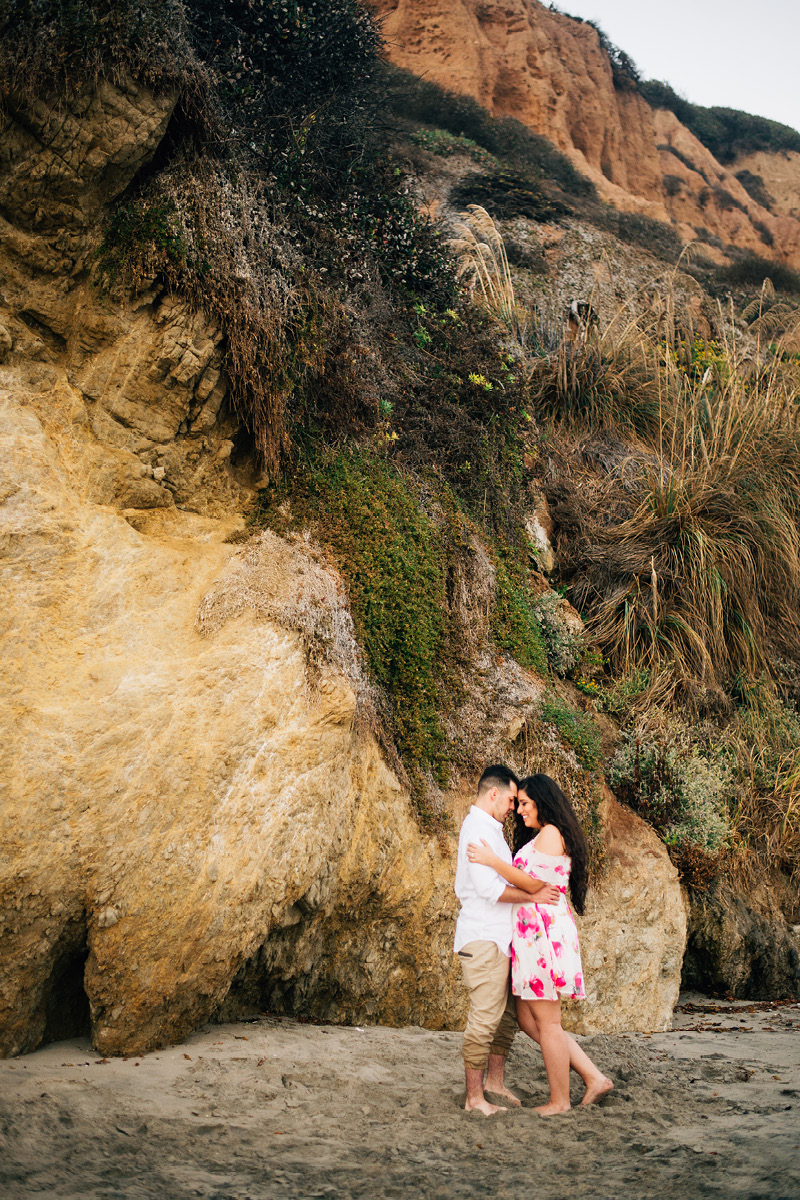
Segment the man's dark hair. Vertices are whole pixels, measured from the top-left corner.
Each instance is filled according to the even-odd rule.
[[[479,781],[477,791],[479,796],[494,787],[505,788],[512,784],[517,785],[519,781],[513,771],[501,764],[490,765],[485,769]]]

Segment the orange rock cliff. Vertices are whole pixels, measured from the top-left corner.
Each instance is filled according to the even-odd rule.
[[[453,91],[472,95],[495,116],[512,116],[551,140],[596,186],[602,199],[618,208],[675,223],[685,242],[700,237],[800,267],[800,219],[783,204],[774,213],[761,206],[745,191],[732,169],[724,167],[669,110],[653,110],[636,88],[615,88],[610,61],[593,26],[552,10],[533,0],[505,0],[503,4],[480,0],[371,0],[369,6],[381,23],[390,60]]]

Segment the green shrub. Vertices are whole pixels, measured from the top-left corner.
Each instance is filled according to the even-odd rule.
[[[604,205],[602,208],[588,214],[593,224],[611,233],[621,241],[625,243],[638,246],[669,263],[675,263],[683,250],[683,243],[674,226],[638,213],[623,212]]]
[[[552,2],[549,9],[560,13],[576,23],[588,25],[597,33],[601,48],[609,58],[614,86],[619,90],[636,90],[641,77],[639,71],[631,57],[617,46],[606,34],[596,20],[587,18],[569,13]]]
[[[637,91],[641,78],[641,74],[633,59],[612,41],[596,21],[592,19],[572,17],[589,25],[597,32],[601,48],[607,54],[611,67],[613,83],[616,89],[622,91]]]
[[[623,723],[629,716],[637,701],[647,690],[651,682],[651,671],[639,667],[628,674],[622,675],[597,689],[597,706],[600,711],[608,714]]]
[[[758,233],[763,244],[771,248],[774,244],[774,236],[769,228],[762,222],[752,217],[749,219],[754,228]]]
[[[609,767],[608,781],[622,801],[640,813],[659,833],[667,844],[682,848],[695,846],[712,855],[720,852],[730,839],[731,827],[727,802],[732,793],[732,775],[729,765],[722,760],[711,761],[694,747],[672,742],[668,736],[640,730],[625,735]]]
[[[717,249],[724,250],[724,244],[719,236],[712,234],[705,226],[695,226],[695,233],[700,241]]]
[[[410,141],[415,145],[438,157],[450,157],[460,154],[465,155],[476,162],[489,166],[495,162],[494,156],[485,150],[470,138],[454,134],[446,130],[436,129],[420,129],[410,134]]]
[[[451,192],[451,203],[460,208],[465,208],[470,204],[476,204],[486,208],[493,218],[509,219],[516,217],[522,217],[541,222],[547,221],[557,214],[565,211],[564,206],[549,198],[530,175],[500,167],[483,173],[474,173],[461,180]]]
[[[127,72],[154,89],[162,91],[185,85],[192,75],[197,86],[197,65],[190,46],[184,4],[179,0],[39,0],[5,0],[0,9],[0,98],[5,91],[25,100],[74,95],[91,90],[102,76],[119,81]]]
[[[148,271],[186,264],[187,250],[174,206],[166,199],[162,198],[150,204],[140,200],[121,203],[114,209],[108,222],[98,254],[98,267],[100,278],[105,286],[112,288],[121,283],[126,286],[136,286],[146,262]]]
[[[769,279],[776,290],[792,294],[800,294],[800,273],[785,265],[761,257],[752,253],[741,253],[729,265],[718,267],[716,273],[718,280],[729,285],[752,289],[760,288],[765,279]]]
[[[535,179],[551,181],[565,196],[584,199],[595,197],[595,186],[546,138],[533,132],[514,118],[494,118],[473,97],[448,91],[433,82],[396,67],[387,66],[383,80],[389,109],[399,117],[447,131],[455,136],[467,138],[506,164],[509,169],[521,173],[532,173]]]
[[[760,792],[773,792],[782,775],[786,773],[788,767],[795,770],[800,763],[800,716],[795,708],[780,698],[764,679],[752,681],[740,674],[733,680],[732,693],[736,706],[736,720],[731,730],[736,748],[746,747],[746,763],[740,762],[752,785]]]
[[[571,628],[562,615],[560,609],[562,599],[556,592],[550,591],[541,594],[533,603],[533,610],[539,622],[546,647],[548,659],[557,674],[564,676],[577,664],[585,649],[585,638],[583,634]]]
[[[406,296],[422,296],[443,308],[454,301],[457,291],[454,266],[441,233],[417,204],[411,184],[394,161],[383,156],[371,161],[365,153],[365,161],[353,174],[350,187],[340,196],[336,208],[326,219],[316,202],[311,203],[311,227],[335,222],[337,227],[324,263],[328,275],[342,277],[344,265],[349,261],[357,272],[366,255],[376,263],[382,279],[391,290],[404,292]],[[320,251],[310,247],[310,252],[321,263]]]
[[[328,135],[325,126],[338,123],[343,117],[350,127],[358,110],[366,103],[366,87],[378,68],[379,32],[365,7],[353,0],[192,0],[189,10],[193,42],[218,79],[225,101],[265,147],[268,158],[275,155],[271,142],[276,130],[301,129],[303,116],[314,114],[313,123],[304,130],[305,143]],[[281,154],[289,153],[284,145]]]
[[[710,180],[703,168],[674,146],[667,143],[657,144],[657,148],[660,152],[669,153],[679,161],[689,170],[699,175],[704,181],[707,186],[710,186]]]
[[[504,240],[508,264],[538,275],[546,275],[549,269],[546,256],[540,245],[520,242],[506,232]]]
[[[455,309],[409,313],[411,328],[424,327],[431,339],[415,364],[415,372],[396,407],[404,459],[418,471],[433,472],[447,483],[475,524],[507,549],[511,548],[528,558],[522,526],[526,474],[522,459],[535,451],[535,426],[528,411],[526,382],[512,354],[504,347],[496,324],[477,305],[465,304]]]
[[[769,212],[773,211],[774,200],[767,190],[761,176],[747,170],[736,171],[736,178],[748,193],[758,204]]]
[[[599,769],[601,758],[601,739],[594,719],[590,713],[583,713],[571,707],[557,698],[553,698],[542,704],[541,715],[542,719],[556,728],[564,741],[573,749],[580,764],[586,771],[594,772]]]
[[[730,211],[735,209],[746,214],[748,208],[724,188],[718,185],[714,185],[711,190],[718,208],[722,211]]]

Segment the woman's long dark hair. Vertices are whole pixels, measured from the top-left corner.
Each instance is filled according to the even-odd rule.
[[[539,822],[542,827],[551,823],[558,829],[564,841],[566,852],[571,857],[570,891],[574,907],[579,914],[583,914],[588,882],[588,849],[585,837],[572,805],[556,783],[549,776],[540,773],[520,779],[517,793],[523,793],[536,803]],[[528,828],[517,810],[515,817],[513,845],[515,856],[520,848],[535,836],[535,832]]]

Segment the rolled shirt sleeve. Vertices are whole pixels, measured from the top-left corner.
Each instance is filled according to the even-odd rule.
[[[505,880],[500,876],[494,868],[484,865],[470,862],[467,868],[472,885],[475,891],[481,898],[493,903],[497,903],[505,890],[507,885]]]

